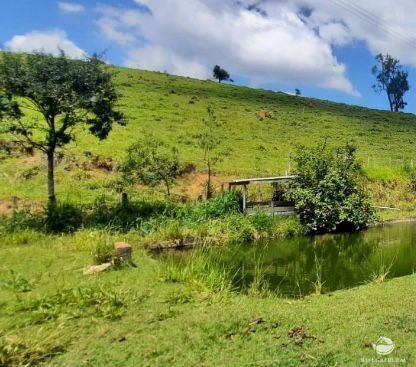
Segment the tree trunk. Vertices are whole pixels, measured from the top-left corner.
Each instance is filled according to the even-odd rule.
[[[50,149],[47,154],[48,168],[48,200],[49,204],[53,204],[52,205],[56,203],[55,187],[54,172],[54,149]]]
[[[208,200],[212,198],[212,193],[211,174],[212,176],[211,167],[211,163],[209,158],[207,162],[208,170],[207,188],[206,195],[206,199]]]
[[[391,97],[389,93],[387,93],[388,97],[389,104],[391,112],[394,112],[393,103]]]

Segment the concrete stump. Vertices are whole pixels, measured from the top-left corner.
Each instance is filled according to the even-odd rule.
[[[117,257],[123,260],[124,261],[131,262],[132,252],[132,246],[127,243],[123,242],[116,242],[114,245],[116,252]]]

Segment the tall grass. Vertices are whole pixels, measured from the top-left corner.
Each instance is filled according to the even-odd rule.
[[[167,282],[178,282],[185,283],[194,290],[201,293],[206,293],[211,296],[224,296],[229,295],[232,291],[232,275],[220,260],[210,255],[207,249],[201,248],[201,249],[192,251],[189,256],[182,260],[174,259],[174,257],[168,257],[164,259],[159,270],[159,275],[161,279]]]

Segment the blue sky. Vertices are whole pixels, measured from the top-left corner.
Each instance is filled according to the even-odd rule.
[[[386,97],[375,93],[370,86],[375,82],[371,72],[376,53],[390,53],[401,60],[409,72],[411,90],[407,96],[407,112],[416,112],[413,93],[416,88],[416,43],[411,35],[416,34],[416,26],[411,18],[416,6],[412,0],[396,0],[396,12],[389,12],[390,0],[368,0],[364,7],[358,1],[334,0],[333,4],[328,0],[252,0],[113,0],[89,1],[85,0],[60,2],[55,0],[3,0],[0,4],[0,48],[18,51],[38,49],[54,52],[58,46],[74,57],[105,51],[107,60],[118,65],[163,71],[205,79],[210,76],[210,70],[215,63],[228,69],[236,83],[291,92],[296,88],[301,89],[303,95],[382,109],[388,108]]]

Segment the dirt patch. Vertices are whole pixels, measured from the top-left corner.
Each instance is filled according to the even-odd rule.
[[[7,215],[7,216],[12,214],[14,210],[13,201],[1,200],[0,201],[0,216],[3,215]]]
[[[266,109],[261,109],[258,114],[258,118],[261,120],[263,120],[265,118],[270,118],[271,116],[270,112]]]
[[[297,327],[294,327],[290,329],[288,335],[291,340],[295,345],[302,346],[305,340],[308,339],[313,339],[322,342],[322,340],[317,337],[313,335],[308,334],[305,326],[301,326]]]
[[[194,200],[202,197],[203,198],[205,194],[208,176],[206,173],[198,172],[192,172],[194,173],[186,174],[182,175],[178,180],[179,195],[185,199]],[[226,182],[230,180],[227,178],[229,177],[215,174],[211,178],[214,189],[217,192],[228,189]]]
[[[115,171],[116,167],[116,163],[114,162],[112,158],[107,158],[100,156],[92,156],[89,161],[88,161],[83,164],[83,168],[89,170],[97,169],[101,171],[110,173]]]
[[[27,210],[33,213],[40,212],[44,209],[41,203],[34,202],[16,197],[0,199],[0,216],[4,215],[8,216],[12,215],[15,210]]]

